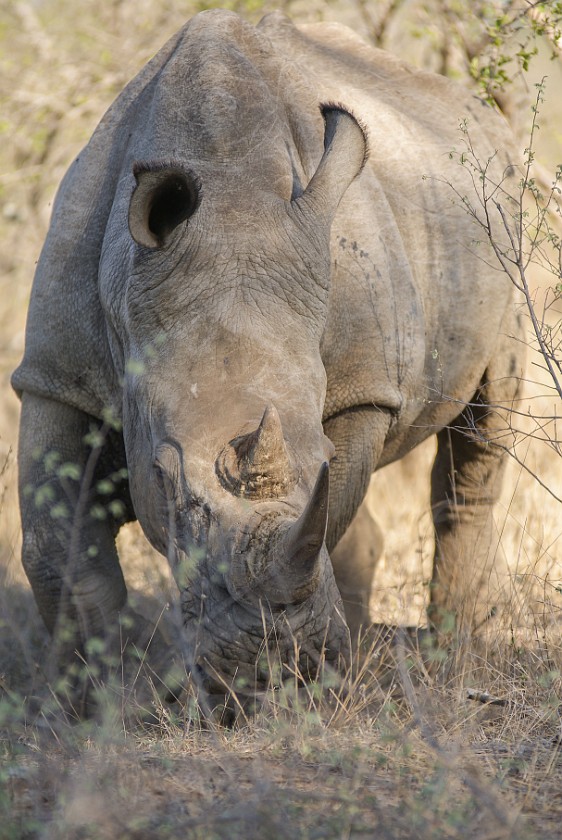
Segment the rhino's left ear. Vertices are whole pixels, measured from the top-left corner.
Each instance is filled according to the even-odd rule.
[[[368,157],[368,145],[366,131],[352,114],[341,106],[335,105],[322,105],[321,110],[325,121],[324,152],[317,169],[303,194],[296,201],[311,208],[315,214],[327,217],[331,221],[346,190],[363,169]]]
[[[174,230],[194,213],[198,206],[200,198],[200,186],[198,178],[191,172],[175,164],[158,163],[154,164],[136,162],[133,167],[136,184],[129,207],[128,223],[131,235],[138,244],[150,248],[162,248],[168,241]]]

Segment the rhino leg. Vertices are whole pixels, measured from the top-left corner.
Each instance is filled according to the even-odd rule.
[[[59,657],[68,658],[75,649],[83,650],[85,642],[94,636],[103,636],[125,604],[126,589],[115,546],[115,536],[125,517],[127,503],[119,500],[109,484],[114,484],[117,492],[126,493],[126,480],[119,481],[118,472],[125,462],[116,457],[112,437],[118,437],[114,432],[87,440],[102,424],[76,409],[51,400],[23,394],[19,450],[19,482],[23,537],[22,559],[41,614],[50,633],[54,636]]]
[[[331,553],[349,526],[365,497],[372,473],[374,472],[383,449],[386,435],[391,422],[391,416],[388,411],[359,406],[328,419],[324,423],[324,432],[335,446],[335,455],[330,464],[330,496],[328,526],[326,540],[327,550]]]
[[[331,557],[337,584],[342,596],[352,641],[357,640],[361,627],[365,628],[370,625],[369,602],[375,565],[382,543],[380,531],[363,503],[369,484],[370,479],[382,451],[390,420],[390,414],[383,410],[358,407],[327,420],[324,425],[325,434],[333,441],[336,452],[330,467],[331,475],[328,526],[326,541]]]
[[[432,473],[432,506],[436,543],[429,615],[434,627],[442,627],[448,616],[454,615],[457,627],[469,631],[485,621],[506,603],[508,595],[509,571],[493,521],[493,506],[499,497],[507,454],[505,448],[511,439],[509,413],[518,392],[519,380],[515,375],[519,361],[509,329],[504,328],[497,355],[484,374],[481,385],[473,400],[451,426],[438,433],[438,450]]]
[[[370,597],[375,569],[383,547],[382,532],[368,509],[366,502],[363,502],[347,530],[331,554],[336,582],[342,596],[346,618],[351,636],[352,644],[356,645],[359,638],[372,623],[369,608]]]

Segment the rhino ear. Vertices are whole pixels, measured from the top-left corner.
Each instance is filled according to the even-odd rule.
[[[327,216],[331,221],[346,190],[362,170],[368,157],[368,147],[366,131],[352,114],[340,105],[322,105],[321,110],[325,121],[324,152],[317,169],[303,194],[295,201],[311,208],[318,215]]]
[[[198,207],[200,194],[200,186],[197,176],[177,165],[169,164],[134,163],[133,171],[137,184],[132,196],[129,208],[128,222],[131,235],[138,244],[150,248],[159,248],[164,247],[175,229],[192,215]]]

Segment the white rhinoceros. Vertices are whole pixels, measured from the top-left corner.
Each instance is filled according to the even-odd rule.
[[[462,204],[478,205],[483,185],[468,159],[462,166],[457,155],[468,136],[500,201],[508,184],[510,131],[495,110],[442,77],[418,70],[366,44],[343,25],[294,25],[276,13],[253,27],[232,13],[208,10],[191,19],[126,88],[108,112],[62,182],[33,287],[24,359],[12,379],[22,398],[20,473],[25,568],[48,629],[79,649],[115,624],[128,598],[114,542],[122,522],[137,518],[149,540],[170,560],[180,591],[189,664],[211,694],[235,680],[252,688],[268,681],[267,650],[274,650],[288,670],[311,674],[320,658],[335,663],[349,653],[349,639],[367,622],[375,552],[360,552],[353,534],[366,519],[363,502],[371,474],[435,433],[439,441],[431,488],[437,547],[431,595],[434,618],[447,609],[468,620],[485,604],[491,571],[491,505],[498,496],[504,450],[493,441],[504,432],[522,368],[510,280],[499,270],[486,237]]]

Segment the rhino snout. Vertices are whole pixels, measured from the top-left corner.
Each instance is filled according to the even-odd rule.
[[[255,692],[278,687],[285,681],[309,682],[318,678],[325,667],[342,672],[348,666],[350,657],[349,632],[343,616],[343,608],[336,592],[327,590],[336,584],[329,580],[324,590],[300,605],[289,605],[279,610],[262,602],[256,610],[231,601],[225,591],[204,585],[205,597],[201,600],[186,593],[182,597],[191,673],[198,687],[211,697],[233,691],[241,698],[255,696]]]

